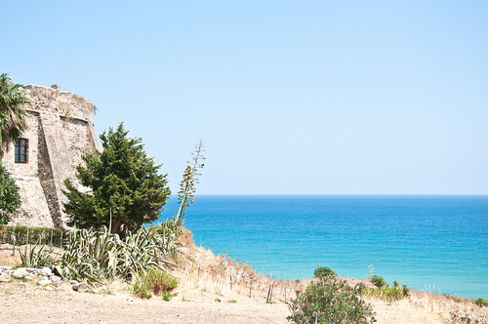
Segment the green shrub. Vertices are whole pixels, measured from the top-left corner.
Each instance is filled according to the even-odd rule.
[[[485,299],[481,297],[478,298],[473,301],[474,303],[475,304],[481,307],[485,306],[488,307],[488,300]]]
[[[393,286],[395,287],[399,287],[399,285],[398,281],[394,280],[396,281],[393,281]]]
[[[360,295],[363,295],[366,291],[367,290],[366,286],[362,283],[358,283],[354,288],[356,292]]]
[[[215,300],[213,301],[220,303],[221,301],[221,299],[219,298],[215,298]]]
[[[152,290],[155,295],[160,295],[163,293],[171,291],[177,287],[177,279],[165,271],[161,269],[154,268],[150,268],[139,278],[148,288],[148,289]]]
[[[303,324],[314,323],[327,323],[348,324],[352,323],[361,324],[375,323],[374,313],[372,307],[359,297],[359,290],[348,286],[345,281],[339,280],[332,275],[327,277],[320,277],[318,281],[311,282],[304,292],[300,293],[297,298],[288,303],[291,314],[288,319],[295,323]]]
[[[25,243],[59,246],[61,246],[61,241],[63,238],[63,231],[59,229],[36,227],[29,227],[16,225],[16,226],[0,226],[0,242],[5,243],[20,245],[27,244]],[[12,234],[16,235],[15,236],[15,243],[12,239]],[[28,237],[28,243],[27,240],[27,235]]]
[[[370,282],[374,284],[376,287],[380,288],[386,285],[386,283],[383,277],[382,276],[374,275],[370,278]]]
[[[402,291],[402,293],[404,297],[408,297],[410,295],[409,288],[408,289],[407,285],[403,284]]]
[[[328,267],[318,267],[314,272],[314,276],[317,278],[325,277],[330,276],[335,276],[336,274],[333,270]]]
[[[8,223],[11,214],[15,212],[20,205],[20,196],[18,192],[18,188],[16,185],[14,180],[10,176],[6,169],[3,166],[0,158],[0,224],[4,224]]]
[[[148,292],[148,288],[147,287],[144,283],[136,282],[133,285],[133,290],[136,295],[141,298],[145,299],[149,299],[153,296]]]
[[[161,295],[163,300],[166,301],[170,301],[172,297],[172,296],[171,292],[167,291],[166,291],[161,294],[163,295]]]

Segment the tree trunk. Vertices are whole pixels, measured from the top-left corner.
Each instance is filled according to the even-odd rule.
[[[112,223],[111,233],[114,234],[119,234],[120,230],[122,223],[121,225],[121,221],[117,220],[113,220]]]

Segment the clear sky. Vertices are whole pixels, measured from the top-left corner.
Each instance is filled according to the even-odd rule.
[[[163,164],[175,193],[182,171],[195,143],[201,138],[207,148],[207,160],[198,193],[214,194],[488,194],[488,1],[278,1],[1,1],[0,72],[8,72],[17,83],[46,85],[59,84],[62,90],[77,93],[91,100],[100,109],[95,118],[96,131],[100,132],[123,120],[134,136],[142,137],[150,154]]]

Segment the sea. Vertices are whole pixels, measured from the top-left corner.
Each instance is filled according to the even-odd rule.
[[[445,293],[469,298],[480,297],[488,298],[488,196],[401,196],[277,195],[199,195],[186,211],[185,226],[193,232],[195,243],[210,249],[217,254],[224,254],[237,260],[248,263],[259,272],[277,279],[288,280],[313,277],[313,270],[319,266],[331,267],[339,276],[367,279],[371,274],[382,275],[390,285],[395,280],[411,288],[436,293]],[[178,202],[176,197],[171,197],[162,214],[162,218],[168,218],[176,214]]]

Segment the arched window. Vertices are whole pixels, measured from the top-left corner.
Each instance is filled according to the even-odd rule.
[[[15,163],[27,163],[28,161],[28,140],[26,139],[17,139],[15,142]]]

